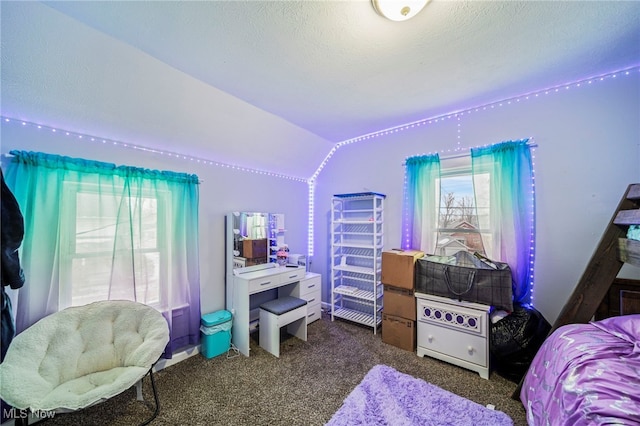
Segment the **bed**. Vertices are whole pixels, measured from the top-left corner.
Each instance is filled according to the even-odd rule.
[[[586,324],[571,324],[560,327],[547,338],[536,354],[524,379],[519,398],[525,407],[528,425],[598,425],[605,424],[628,425],[640,425],[640,314],[614,317]]]

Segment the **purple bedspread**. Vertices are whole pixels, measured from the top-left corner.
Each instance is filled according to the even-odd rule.
[[[625,315],[587,324],[572,324],[561,327],[548,337],[536,355],[523,382],[520,398],[526,410],[528,425],[600,425],[605,424],[628,425],[640,425],[640,315]]]

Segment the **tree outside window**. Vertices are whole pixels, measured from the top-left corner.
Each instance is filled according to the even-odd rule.
[[[449,256],[459,251],[478,252],[485,254],[481,236],[482,231],[479,227],[478,210],[488,211],[488,206],[477,206],[474,194],[473,180],[469,171],[457,171],[448,175],[444,174],[440,181],[441,199],[438,223],[438,236],[436,248],[436,255]]]

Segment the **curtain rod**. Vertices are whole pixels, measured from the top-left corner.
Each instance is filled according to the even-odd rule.
[[[5,153],[1,155],[6,158],[11,158],[16,157],[13,154],[9,153]],[[203,183],[204,181],[203,179],[199,178],[198,179],[198,183]]]
[[[446,156],[442,156],[441,155],[440,160],[446,160],[460,158],[465,157],[470,155],[470,150],[473,148],[468,148],[463,152],[455,154],[451,154]],[[529,138],[529,142],[527,144],[528,146],[533,148],[537,148],[539,146],[533,140],[533,138]],[[406,161],[403,161],[402,163],[403,167],[406,163]]]

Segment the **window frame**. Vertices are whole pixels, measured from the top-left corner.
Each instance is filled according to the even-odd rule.
[[[82,253],[77,252],[77,229],[78,221],[77,214],[78,198],[79,193],[98,194],[109,196],[104,187],[96,183],[85,183],[74,181],[64,181],[63,184],[59,223],[60,228],[59,251],[60,255],[59,268],[59,309],[78,305],[73,298],[73,262],[77,259],[88,258],[113,257],[113,251],[101,251]],[[143,190],[143,197],[156,200],[156,247],[134,248],[134,255],[143,255],[147,253],[158,253],[158,260],[157,295],[157,299],[144,303],[161,311],[166,308],[168,304],[170,288],[168,280],[170,276],[169,271],[171,266],[168,261],[171,257],[171,247],[167,244],[166,237],[170,231],[171,224],[170,217],[170,191],[151,191]],[[110,195],[115,198],[121,196],[115,191]],[[165,233],[159,230],[165,228]]]

